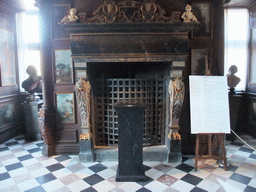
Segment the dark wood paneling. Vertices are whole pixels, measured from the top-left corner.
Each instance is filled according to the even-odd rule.
[[[4,86],[0,87],[0,109],[1,107],[0,114],[0,144],[8,140],[18,134],[24,133],[25,129],[24,119],[24,115],[21,104],[23,99],[19,96],[18,75],[17,53],[16,44],[16,37],[15,14],[22,9],[19,1],[15,0],[4,0],[0,2],[0,28],[10,32],[14,37],[14,57],[16,77],[16,84],[12,85]]]

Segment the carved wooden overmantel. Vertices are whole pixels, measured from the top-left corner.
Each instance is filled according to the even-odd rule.
[[[198,22],[182,22],[181,16],[182,12],[173,12],[170,17],[165,16],[166,11],[157,4],[150,1],[142,3],[137,1],[126,0],[120,3],[113,1],[106,1],[93,12],[93,17],[88,18],[85,13],[76,13],[79,19],[72,19],[77,17],[70,15],[65,17],[61,23],[70,34],[72,59],[82,59],[84,63],[89,62],[97,64],[97,62],[165,62],[181,61],[181,66],[172,64],[172,70],[170,78],[182,76],[182,71],[185,66],[186,61],[189,54],[189,35],[191,30],[198,25]],[[167,123],[166,130],[173,136],[169,138],[166,135],[166,140],[170,140],[168,146],[172,145],[171,140],[179,141],[179,150],[180,148],[180,137],[178,133],[178,123],[184,96],[184,85],[180,78],[175,81],[170,80],[170,86],[174,85],[170,95],[170,108],[168,123],[170,122],[170,127]],[[79,106],[82,102],[80,96],[77,94]],[[176,85],[183,85],[180,93]],[[82,107],[85,109],[89,107],[89,102],[86,102],[87,106]],[[88,127],[86,132],[88,136],[90,132]],[[91,148],[88,145],[86,149]],[[81,120],[82,124],[85,120]]]
[[[82,15],[78,21],[61,23],[70,32],[72,55],[74,57],[82,57],[88,62],[145,62],[171,61],[175,58],[179,57],[184,58],[188,55],[189,32],[199,23],[197,22],[183,23],[181,17],[181,11],[173,12],[169,18],[165,16],[166,11],[157,4],[150,1],[142,3],[137,1],[127,0],[118,4],[116,1],[106,1],[93,12],[94,17],[88,18],[84,17],[85,13],[78,13],[77,16]]]

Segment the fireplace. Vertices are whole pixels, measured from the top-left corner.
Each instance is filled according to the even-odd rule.
[[[174,105],[170,106],[173,101],[169,95],[178,94],[174,97],[182,100],[183,92],[170,92],[170,89],[177,90],[170,87],[174,79],[182,77],[182,72],[186,62],[188,54],[189,32],[198,23],[182,23],[180,19],[181,12],[173,12],[172,17],[165,17],[163,9],[158,5],[154,3],[134,4],[135,1],[127,1],[117,4],[113,1],[105,1],[95,12],[93,18],[81,18],[80,22],[64,24],[65,28],[70,32],[72,56],[75,70],[86,70],[86,76],[83,76],[84,80],[79,83],[78,106],[84,106],[81,117],[82,125],[82,132],[80,139],[87,143],[83,150],[82,160],[104,160],[117,159],[118,129],[118,114],[114,109],[114,105],[120,102],[125,102],[133,104],[143,103],[146,107],[143,119],[143,132],[144,160],[172,161],[171,158],[180,159],[180,137],[178,133],[179,128],[178,123],[181,105],[175,115],[170,109]],[[147,8],[151,7],[154,11],[147,14]],[[105,10],[117,10],[112,13]],[[79,87],[81,85],[86,85],[87,88]],[[82,92],[85,96],[80,96]],[[90,90],[90,97],[88,90]]]
[[[92,129],[94,130],[95,138],[95,146],[116,146],[118,143],[118,115],[114,109],[115,105],[121,102],[133,104],[142,104],[146,106],[146,110],[143,119],[143,134],[144,146],[164,145],[165,138],[166,116],[166,94],[167,96],[166,88],[168,85],[168,80],[171,63],[129,63],[125,62],[119,63],[88,63],[88,73],[90,76],[90,80],[92,89],[93,101],[92,112],[93,110],[92,121]]]

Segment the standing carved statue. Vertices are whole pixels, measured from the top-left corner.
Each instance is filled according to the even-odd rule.
[[[89,80],[88,80],[84,78],[80,78],[76,84],[76,89],[77,103],[80,111],[81,121],[82,126],[81,127],[80,144],[80,150],[79,157],[80,161],[87,162],[91,162],[95,161],[95,156],[93,146],[93,141],[92,134],[90,128],[91,128],[90,121],[90,96],[91,88]]]
[[[191,5],[187,4],[185,8],[186,12],[183,13],[181,17],[184,21],[182,21],[186,23],[191,22],[198,22],[197,18],[195,16],[191,11],[192,10]]]
[[[185,86],[183,82],[182,83],[182,78],[177,77],[174,81],[170,80],[168,89],[170,97],[170,121],[169,125],[170,131],[168,135],[168,138],[171,140],[181,140],[181,138],[178,132],[179,128],[179,120],[183,103],[185,92]]]
[[[79,17],[75,14],[77,14],[77,9],[75,8],[71,8],[70,10],[70,14],[66,16],[62,19],[60,23],[75,23],[78,19],[79,21]]]
[[[90,93],[91,89],[89,81],[83,78],[80,78],[76,84],[76,91],[77,101],[80,112],[81,118],[81,122],[82,126],[81,127],[82,133],[80,136],[80,140],[86,140],[90,139],[91,136],[90,129],[91,126],[89,121],[90,109]]]

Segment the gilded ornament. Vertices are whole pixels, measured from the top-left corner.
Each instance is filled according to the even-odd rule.
[[[82,133],[80,136],[80,140],[89,140],[92,136],[92,134],[90,133]]]

